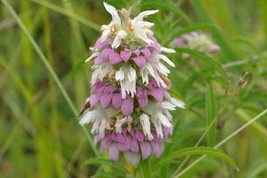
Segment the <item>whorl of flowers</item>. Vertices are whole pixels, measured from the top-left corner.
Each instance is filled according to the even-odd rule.
[[[165,63],[173,67],[175,66],[173,62],[162,53],[173,53],[176,51],[161,46],[156,40],[151,29],[154,24],[150,22],[144,21],[144,18],[159,11],[153,10],[141,12],[136,18],[130,19],[130,10],[126,11],[125,9],[118,11],[112,6],[104,3],[105,9],[112,15],[112,21],[107,25],[102,26],[102,35],[97,41],[94,47],[91,48],[92,54],[86,61],[93,60],[91,85],[92,84],[90,97],[86,101],[85,106],[81,112],[81,116],[80,125],[92,123],[92,128],[91,132],[94,136],[94,142],[100,145],[100,151],[107,150],[112,160],[118,160],[122,152],[126,160],[133,165],[137,164],[142,159],[147,159],[150,155],[161,156],[163,149],[163,143],[166,137],[172,134],[172,115],[169,113],[177,107],[184,108],[184,102],[171,97],[167,90],[171,87],[171,83],[167,77],[170,72],[165,65]]]
[[[185,34],[175,39],[172,43],[174,46],[179,48],[180,47],[188,48],[202,52],[208,54],[208,55],[216,52],[220,50],[220,48],[217,44],[213,43],[211,39],[206,35],[202,33],[196,32],[192,32]],[[184,58],[189,58],[190,56],[189,54],[183,53],[182,56]]]

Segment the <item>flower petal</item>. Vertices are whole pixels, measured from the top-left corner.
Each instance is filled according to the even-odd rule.
[[[99,56],[99,52],[94,52],[90,57],[85,60],[85,62],[88,62],[92,59],[98,56]]]
[[[103,108],[107,108],[110,103],[112,98],[112,94],[110,93],[106,93],[108,94],[103,94],[101,97],[100,101]]]
[[[111,142],[110,138],[108,137],[110,136],[105,136],[103,140],[101,141],[100,150],[100,151],[107,150],[108,147]]]
[[[113,93],[112,98],[112,105],[117,109],[119,109],[121,107],[122,99],[121,93]]]
[[[125,62],[129,60],[131,56],[131,51],[125,50],[120,52],[120,57],[121,55],[122,60],[126,61]]]
[[[158,54],[159,59],[161,59],[171,66],[174,67],[175,67],[175,65],[169,58],[164,55],[160,54]]]
[[[168,48],[164,47],[161,47],[161,51],[167,53],[174,53],[177,52],[173,49]]]
[[[113,143],[109,146],[108,150],[110,159],[114,161],[117,161],[119,158],[119,153],[118,144],[117,143]]]
[[[134,105],[133,100],[130,96],[127,96],[126,98],[122,100],[121,109],[122,113],[127,116],[128,115],[133,112],[133,103]]]
[[[140,146],[142,157],[143,160],[148,158],[150,156],[151,152],[151,147],[149,143],[147,142],[142,142],[141,144],[140,142]]]
[[[161,89],[159,88],[154,88],[150,90],[149,89],[148,94],[152,96],[158,101],[163,101],[163,93]]]
[[[121,20],[115,7],[114,7],[110,5],[105,2],[104,1],[104,6],[108,13],[109,12],[111,14],[112,18],[112,20],[114,23],[121,24]]]
[[[134,152],[139,152],[139,148],[137,140],[134,138],[132,138],[131,141],[130,150]]]
[[[90,105],[91,107],[95,106],[98,102],[100,98],[99,97],[96,93],[95,93],[91,95],[90,98]]]
[[[157,142],[153,141],[151,141],[150,144],[151,145],[153,150],[153,154],[157,157],[158,157],[162,154],[163,150],[163,146],[162,143]]]
[[[124,156],[127,161],[128,162],[132,165],[137,165],[139,163],[140,159],[140,154],[139,153],[135,153],[130,151],[129,152],[125,152],[124,155]]]
[[[143,56],[140,56],[132,58],[133,60],[139,68],[142,68],[146,62],[145,58]]]
[[[143,48],[141,51],[145,56],[147,59],[151,54],[151,53],[149,49],[147,48]]]
[[[150,123],[149,116],[146,114],[142,114],[140,117],[140,122],[142,126],[144,134],[145,135],[147,136],[148,140],[153,140],[154,137],[153,136],[151,133]]]
[[[158,10],[147,10],[149,11],[144,11],[137,15],[137,18],[136,16],[134,20],[138,21],[142,21],[144,17],[148,17],[146,16],[154,14],[158,12]]]
[[[107,60],[101,56],[100,56],[96,58],[94,62],[94,65],[97,65],[105,62]]]
[[[147,91],[143,89],[140,87],[138,87],[137,90],[136,96],[139,104],[141,107],[145,107],[148,103],[148,100]]]
[[[123,143],[119,143],[119,147],[118,145],[119,150],[123,152],[131,150],[130,149],[131,145],[131,141],[130,137],[126,137],[125,142]]]
[[[124,30],[119,30],[121,31],[118,31],[116,36],[114,40],[113,41],[112,46],[113,50],[115,47],[115,49],[119,47],[121,43],[121,39],[125,38],[127,34]]]
[[[122,60],[120,56],[116,51],[112,51],[109,55],[109,60],[111,64],[116,64],[122,61]]]
[[[139,142],[143,142],[144,140],[144,135],[141,131],[137,130],[135,132],[135,137]]]
[[[108,59],[108,58],[110,54],[113,50],[110,48],[105,48],[102,52],[101,57],[104,59]]]

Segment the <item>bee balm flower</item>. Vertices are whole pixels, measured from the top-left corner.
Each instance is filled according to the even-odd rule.
[[[92,84],[90,97],[86,101],[85,106],[81,112],[81,116],[80,125],[92,124],[92,128],[91,132],[94,136],[94,143],[100,145],[100,151],[108,151],[110,158],[116,162],[122,154],[128,162],[132,164],[136,164],[142,159],[146,159],[151,155],[160,156],[163,150],[164,139],[172,134],[172,116],[169,112],[178,108],[184,108],[184,103],[171,97],[167,90],[171,87],[171,83],[167,77],[170,72],[165,64],[175,67],[173,62],[166,56],[162,53],[173,53],[176,51],[161,46],[154,37],[151,28],[155,24],[143,20],[147,16],[159,12],[156,10],[142,12],[136,17],[133,20],[129,18],[131,12],[124,10],[118,11],[113,7],[104,2],[104,6],[112,17],[112,21],[107,25],[102,26],[102,35],[97,41],[94,47],[90,48],[93,54],[86,60],[87,62],[93,60],[91,85]]]
[[[212,42],[210,38],[206,35],[202,33],[194,32],[190,32],[190,33],[182,35],[181,37],[175,39],[172,43],[175,47],[184,47],[196,50],[207,54],[211,54],[216,52],[220,50],[220,47],[216,44]],[[191,56],[188,54],[183,53],[182,56],[184,58],[188,58]]]

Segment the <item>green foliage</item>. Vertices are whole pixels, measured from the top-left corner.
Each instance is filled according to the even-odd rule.
[[[173,86],[170,91],[172,95],[185,101],[186,109],[173,112],[174,134],[166,144],[163,155],[159,158],[152,157],[133,167],[122,161],[115,163],[109,160],[104,153],[99,153],[98,149],[93,143],[88,127],[80,127],[77,120],[78,110],[89,95],[90,75],[90,65],[84,64],[85,58],[90,55],[88,47],[93,45],[100,34],[100,26],[111,20],[109,14],[105,12],[101,1],[85,0],[32,0],[28,1],[0,0],[0,7],[0,93],[0,114],[1,118],[0,133],[0,177],[38,177],[42,178],[53,177],[146,177],[158,177],[162,178],[177,177],[215,177],[244,178],[267,177],[267,128],[266,112],[267,54],[266,50],[267,30],[267,6],[265,0],[254,1],[248,0],[192,0],[188,1],[178,0],[138,0],[108,0],[107,2],[119,8],[135,6],[133,13],[136,14],[143,10],[152,9],[160,9],[159,13],[148,18],[155,23],[155,35],[160,43],[172,48],[171,42],[181,35],[194,31],[205,32],[222,48],[217,54],[209,55],[187,48],[176,48],[176,53],[169,56],[176,65],[171,71],[170,76]],[[192,57],[185,59],[180,56],[185,53]]]

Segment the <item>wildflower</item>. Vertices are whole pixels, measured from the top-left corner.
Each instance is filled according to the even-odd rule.
[[[190,32],[192,33],[185,34],[180,37],[175,39],[172,43],[175,47],[184,47],[196,50],[207,54],[211,54],[216,52],[220,50],[220,47],[216,44],[214,44],[208,36],[204,34],[196,32]],[[184,58],[188,58],[191,56],[188,54],[183,53],[182,56]]]
[[[161,46],[154,37],[151,28],[155,24],[143,20],[147,16],[159,12],[156,10],[142,12],[132,20],[130,17],[130,11],[123,10],[118,11],[112,6],[104,2],[104,6],[112,17],[112,21],[107,25],[102,26],[102,35],[97,41],[94,47],[90,48],[93,54],[86,60],[87,62],[93,60],[91,86],[91,95],[86,101],[84,109],[81,112],[81,116],[80,125],[92,124],[91,132],[94,136],[94,143],[100,145],[100,151],[108,151],[110,158],[115,161],[119,159],[122,154],[129,163],[135,165],[142,159],[146,159],[151,155],[158,157],[162,154],[164,140],[172,134],[172,118],[170,111],[175,110],[177,107],[184,108],[184,103],[171,97],[167,90],[171,87],[171,83],[168,79],[169,70],[164,64],[174,67],[174,63],[166,56],[162,53],[173,53],[176,51]]]

